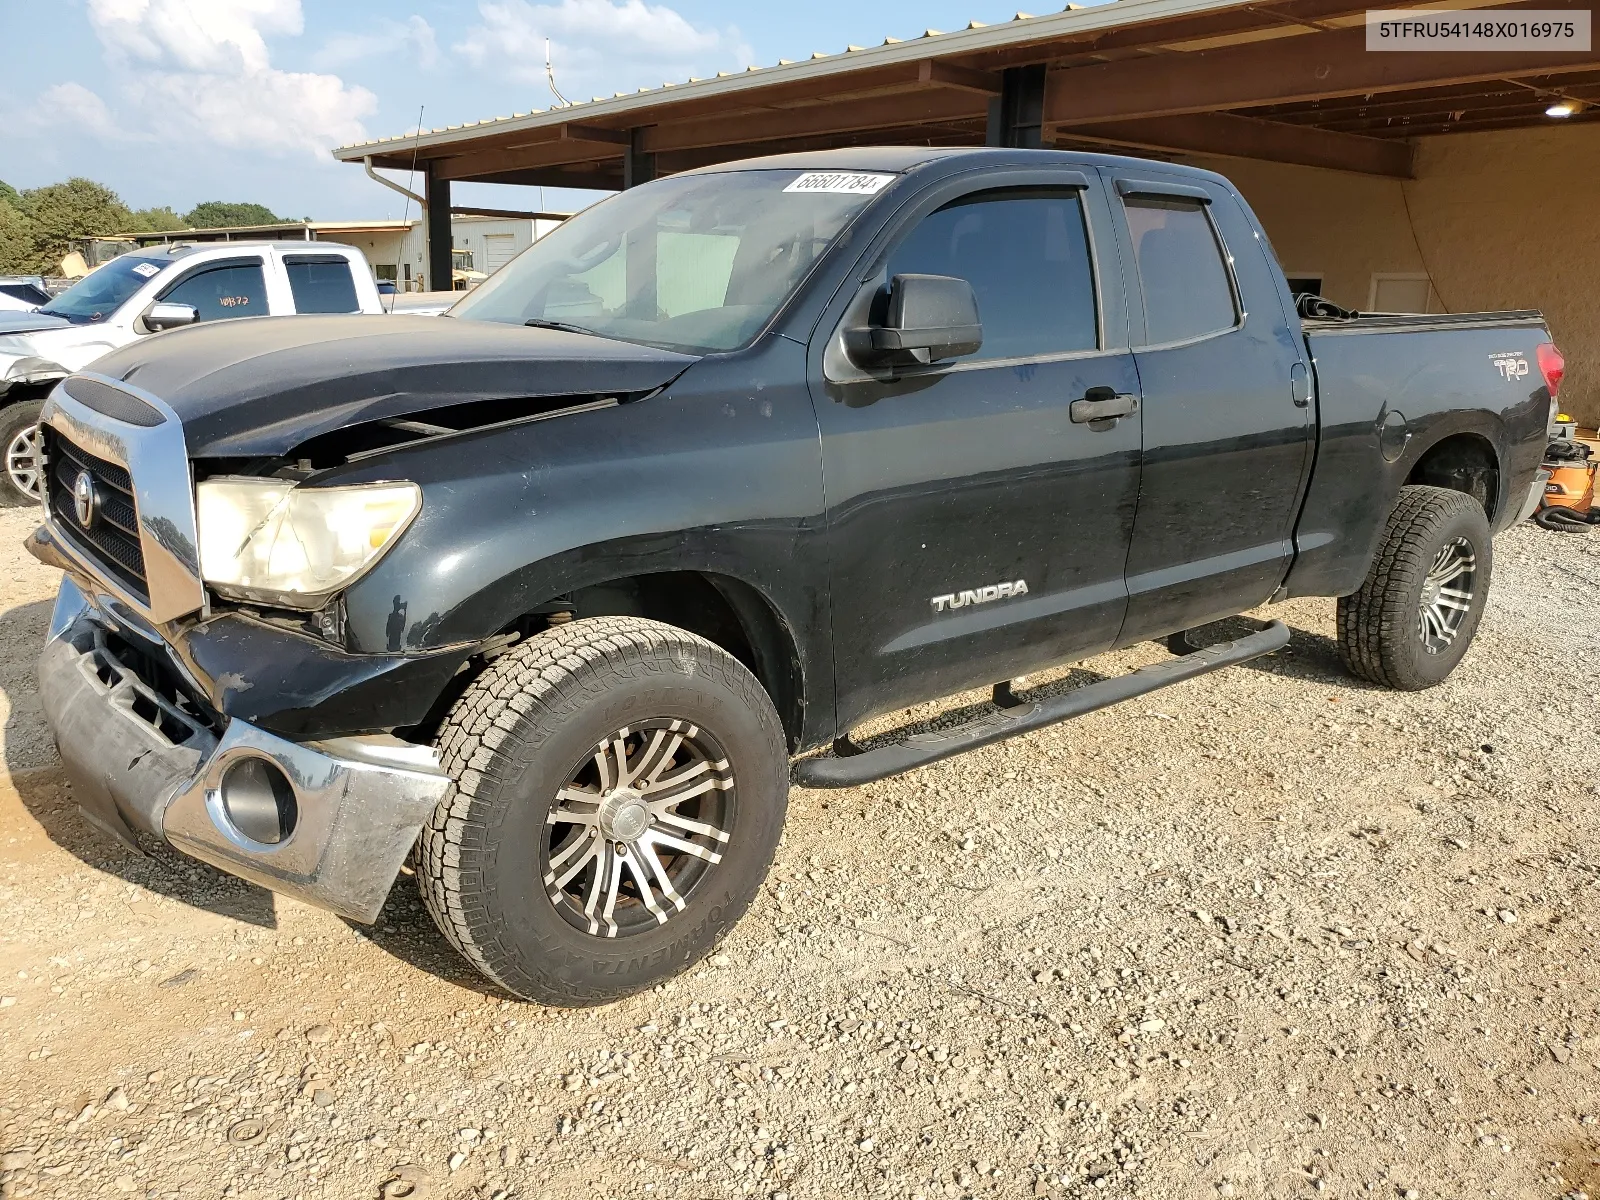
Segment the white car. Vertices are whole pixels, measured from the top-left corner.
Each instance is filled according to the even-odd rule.
[[[239,242],[165,246],[131,251],[108,262],[35,311],[0,312],[0,443],[4,456],[0,479],[0,506],[39,502],[42,485],[36,424],[44,398],[60,379],[139,337],[197,322],[311,313],[381,313],[385,311],[364,256],[358,248],[327,242]]]

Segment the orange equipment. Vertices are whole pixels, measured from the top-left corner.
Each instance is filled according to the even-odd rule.
[[[1578,532],[1600,522],[1600,511],[1594,508],[1596,470],[1600,465],[1592,460],[1592,448],[1583,442],[1558,440],[1550,443],[1543,466],[1551,472],[1539,509],[1533,519],[1543,528],[1568,532]]]

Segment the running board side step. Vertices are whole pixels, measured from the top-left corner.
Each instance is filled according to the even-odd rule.
[[[1271,654],[1287,644],[1291,631],[1280,621],[1276,621],[1239,640],[1202,648],[1173,659],[1137,669],[1125,675],[1083,686],[1048,700],[997,708],[953,729],[915,734],[901,742],[843,757],[811,757],[795,764],[794,781],[807,788],[842,788],[873,782],[1104,708],[1219,669]]]

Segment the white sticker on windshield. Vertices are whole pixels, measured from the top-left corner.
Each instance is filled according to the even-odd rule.
[[[785,192],[838,193],[864,195],[874,195],[893,179],[893,175],[859,173],[855,172],[806,172],[784,189]]]
[[[160,272],[160,268],[154,264],[146,263],[139,263],[132,267],[133,272],[147,279],[152,277]]]

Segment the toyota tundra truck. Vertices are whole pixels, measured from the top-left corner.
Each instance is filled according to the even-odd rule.
[[[531,247],[440,318],[321,316],[202,324],[144,338],[62,381],[43,408],[44,521],[29,546],[64,574],[39,667],[43,703],[83,813],[130,846],[158,838],[198,860],[361,922],[375,920],[407,859],[442,934],[489,979],[515,995],[562,1006],[605,1002],[654,984],[704,956],[756,895],[780,837],[789,787],[855,787],[1277,650],[1289,636],[1282,623],[1251,620],[1231,642],[1202,628],[1292,596],[1336,596],[1342,661],[1357,677],[1388,688],[1421,689],[1445,680],[1472,643],[1490,584],[1493,537],[1533,507],[1562,363],[1539,314],[1356,315],[1290,292],[1261,225],[1225,177],[1184,166],[1053,150],[873,148],[742,161],[663,178],[598,203]],[[1148,639],[1173,652],[1154,665],[1058,694],[1029,693],[1019,677]],[[994,706],[955,729],[853,740],[867,719],[980,687],[993,688]]]

